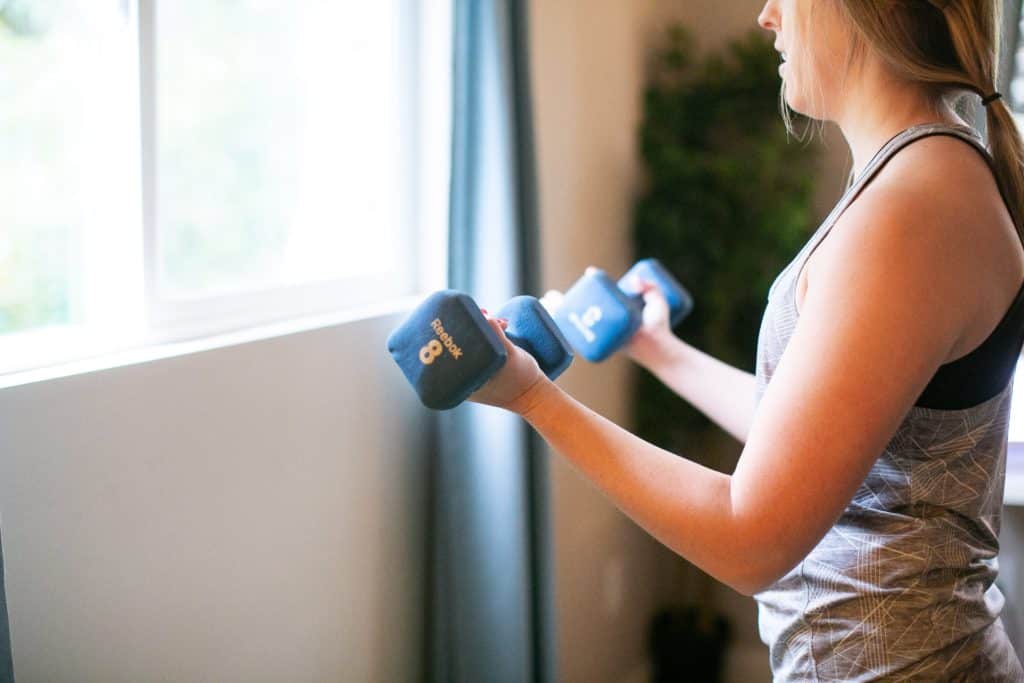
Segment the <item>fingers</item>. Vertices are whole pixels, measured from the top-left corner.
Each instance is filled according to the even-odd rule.
[[[488,323],[496,323],[500,326],[502,330],[508,328],[509,324],[508,319],[503,317],[493,317],[488,313],[486,308],[481,308],[480,311],[487,320]]]
[[[504,318],[493,318],[486,309],[481,308],[480,310],[490,325],[498,331],[499,330],[503,331],[508,328],[509,321]]]
[[[663,303],[667,305],[667,302],[664,296],[656,286],[651,286],[653,287],[643,291],[643,298],[646,305],[654,304],[659,305]]]
[[[633,288],[642,295],[646,305],[655,301],[664,300],[664,296],[657,284],[651,281],[643,279],[638,275],[633,275],[632,280]]]
[[[642,294],[645,294],[652,291],[660,292],[660,289],[655,282],[643,279],[638,275],[634,275],[633,280],[635,288]]]
[[[516,353],[516,347],[504,332],[508,326],[508,321],[505,319],[493,318],[486,315],[487,323],[498,337],[502,344],[510,355]]]

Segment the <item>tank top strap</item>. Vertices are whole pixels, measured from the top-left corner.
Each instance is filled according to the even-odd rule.
[[[991,158],[981,139],[973,129],[964,126],[941,123],[927,123],[916,125],[899,132],[888,140],[872,157],[858,176],[854,179],[836,204],[792,260],[779,274],[770,287],[769,298],[785,283],[793,283],[802,270],[803,264],[828,234],[838,219],[893,156],[901,149],[918,139],[935,135],[951,135],[962,139],[971,144],[983,154],[989,164],[993,165]]]
[[[970,144],[980,152],[994,173],[994,163],[990,154],[977,132],[966,126],[942,123],[927,123],[916,125],[903,130],[892,137],[874,154],[823,222],[810,241],[804,259],[814,251],[848,207],[852,204],[895,154],[913,142],[928,137],[939,135],[946,135],[959,138]]]
[[[908,145],[917,140],[936,135],[946,135],[956,137],[970,144],[982,154],[995,175],[994,162],[982,139],[977,132],[966,126],[942,123],[923,123],[904,129],[889,139],[872,157],[853,181],[833,208],[790,263],[784,268],[770,288],[769,297],[784,283],[795,284],[806,261],[830,232],[835,223],[895,154]]]

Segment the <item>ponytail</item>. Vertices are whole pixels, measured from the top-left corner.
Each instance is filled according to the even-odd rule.
[[[866,46],[876,52],[902,77],[909,81],[932,85],[945,96],[958,96],[973,93],[985,99],[986,131],[997,183],[1020,237],[1024,242],[1024,143],[1012,114],[1002,98],[996,96],[997,71],[1002,0],[843,0],[837,4],[844,18],[855,30],[854,49]]]
[[[1021,227],[1024,222],[1024,145],[1014,117],[1001,97],[986,105],[986,129],[989,149],[994,160],[996,178],[1019,235],[1024,241],[1024,232]]]
[[[1024,144],[1013,116],[997,89],[1002,12],[999,0],[928,0],[945,15],[957,63],[972,91],[982,97],[986,118],[986,131],[989,149],[994,161],[996,179],[1019,235],[1024,241]]]

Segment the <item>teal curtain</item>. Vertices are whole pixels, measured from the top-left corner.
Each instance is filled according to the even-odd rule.
[[[997,90],[1002,93],[1008,104],[1017,105],[1010,91],[1011,80],[1015,77],[1015,57],[1020,39],[1021,0],[1002,0],[1002,16],[1003,22],[1001,38],[1002,43],[999,57]]]
[[[428,675],[432,681],[515,682],[554,680],[553,633],[546,469],[539,443],[520,419],[493,408],[466,405],[440,415],[437,451],[431,478],[431,582],[428,627]],[[526,0],[455,0],[452,173],[450,199],[450,287],[468,292],[484,307],[494,312],[513,295],[536,292],[538,227],[527,57]]]
[[[9,683],[14,681],[13,662],[9,626],[6,598],[4,566],[2,544],[2,534],[0,534],[0,683]]]

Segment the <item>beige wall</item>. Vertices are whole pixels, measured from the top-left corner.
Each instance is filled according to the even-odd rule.
[[[636,142],[646,56],[671,21],[680,20],[693,28],[701,47],[713,47],[728,37],[756,27],[756,16],[762,4],[759,0],[641,0],[534,0],[531,4],[531,53],[540,186],[543,258],[543,285],[564,290],[589,265],[599,265],[617,276],[631,263],[630,219],[638,178]],[[659,545],[615,509],[561,459],[551,459],[560,673],[563,681],[618,681],[642,677],[649,620],[656,606],[681,597],[695,579],[684,563]],[[561,383],[589,406],[621,424],[628,425],[628,363],[619,358],[600,365],[576,363]],[[756,637],[754,602],[723,588],[714,592],[714,600],[730,613],[739,630],[737,647],[731,662],[730,680],[767,680],[767,652]],[[833,164],[842,168],[841,144]],[[826,190],[826,203],[838,186]]]
[[[113,683],[124,681],[408,681],[420,678],[425,595],[425,462],[422,439],[429,418],[381,345],[401,317],[389,315],[0,390],[0,492],[7,594],[17,680]]]

